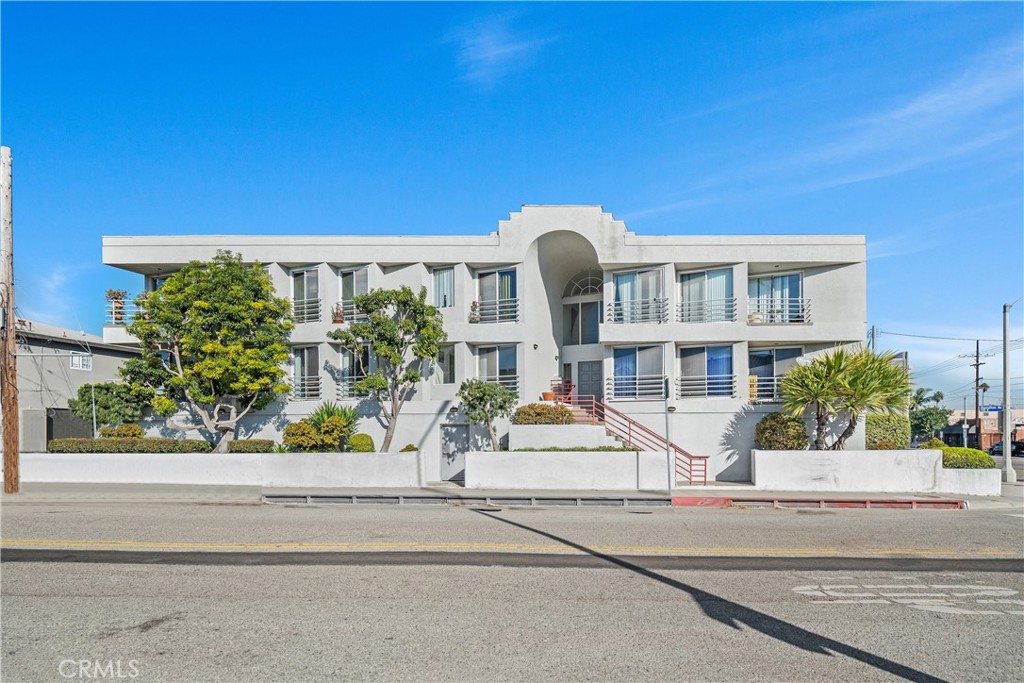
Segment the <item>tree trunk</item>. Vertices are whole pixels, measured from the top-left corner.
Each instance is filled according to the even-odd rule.
[[[846,442],[854,433],[859,423],[860,414],[856,414],[852,415],[846,427],[832,447],[832,450],[843,450]]]
[[[493,422],[488,422],[487,425],[492,446],[492,451],[496,452],[500,450],[500,446],[499,442]]]
[[[390,452],[390,448],[394,435],[396,427],[396,419],[393,417],[388,423],[380,451],[382,453]]]
[[[220,437],[212,452],[219,453],[227,453],[228,451],[230,442],[234,439],[234,428],[229,429],[219,429]]]
[[[814,450],[826,450],[825,443],[828,420],[828,414],[818,404],[816,413],[816,417],[814,446]]]

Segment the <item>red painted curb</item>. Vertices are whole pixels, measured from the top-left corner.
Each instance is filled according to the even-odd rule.
[[[733,503],[732,499],[721,497],[673,497],[670,504],[674,507],[731,507]]]
[[[967,501],[955,499],[912,499],[810,498],[776,498],[764,497],[760,498],[748,497],[737,498],[717,497],[673,497],[670,504],[674,507],[709,507],[720,508],[749,505],[754,506],[769,506],[783,508],[795,508],[896,509],[968,509]]]

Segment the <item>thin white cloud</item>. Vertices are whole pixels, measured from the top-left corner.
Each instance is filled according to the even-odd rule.
[[[65,265],[54,265],[48,273],[33,274],[27,284],[16,288],[16,301],[19,317],[75,329],[83,329],[77,301],[75,295],[78,290],[73,284],[75,278],[80,274],[95,267],[90,265],[69,266]]]
[[[458,44],[458,62],[463,79],[485,89],[493,88],[503,77],[529,64],[539,50],[555,39],[548,37],[529,36],[523,33],[514,33],[511,27],[511,19],[506,16],[488,18],[458,31],[451,38]]]

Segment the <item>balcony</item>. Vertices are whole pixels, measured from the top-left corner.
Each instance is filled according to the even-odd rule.
[[[133,300],[123,299],[118,299],[114,300],[108,300],[106,304],[105,325],[110,326],[126,326],[131,324],[139,313],[139,309],[135,305]]]
[[[732,322],[736,320],[737,304],[737,298],[713,299],[700,301],[680,302],[677,307],[677,321],[683,323]]]
[[[293,317],[296,323],[309,323],[320,322],[321,317],[320,308],[320,298],[314,299],[296,299],[292,300]]]
[[[294,377],[292,390],[290,394],[292,400],[318,400],[321,396],[321,380],[319,376]]]
[[[356,322],[364,322],[368,320],[368,316],[362,312],[358,311],[353,300],[342,300],[335,305],[332,314],[333,322],[337,324]]]
[[[806,323],[811,322],[810,300],[803,298],[753,298],[748,300],[748,324],[783,324]]]
[[[480,380],[489,383],[499,384],[510,389],[518,395],[519,393],[519,380],[518,375],[503,375],[496,377],[492,376],[488,377],[484,376],[479,377]]]
[[[735,396],[735,375],[710,375],[708,376],[681,376],[676,379],[676,398],[697,398],[720,397],[730,398]]]
[[[615,376],[607,380],[605,397],[609,400],[665,400],[667,393],[667,377],[663,375],[630,375],[628,376]]]
[[[606,312],[606,322],[613,323],[663,323],[667,321],[668,313],[668,301],[666,297],[613,302],[607,305]]]
[[[469,322],[490,323],[519,322],[519,302],[518,298],[501,299],[480,301],[476,306],[471,308]]]
[[[337,393],[338,399],[351,399],[364,397],[369,395],[365,392],[356,391],[355,384],[365,378],[365,376],[343,376],[336,381]]]
[[[749,388],[749,397],[751,402],[776,402],[780,400],[780,395],[779,386],[783,376],[762,377],[754,375],[748,376]]]

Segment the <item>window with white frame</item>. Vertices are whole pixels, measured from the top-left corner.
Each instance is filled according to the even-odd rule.
[[[502,346],[484,347],[479,348],[477,352],[479,367],[479,378],[485,381],[499,383],[518,392],[517,345],[500,345]]]
[[[300,323],[311,322],[318,322],[320,318],[320,304],[318,270],[315,266],[293,270],[291,273],[293,314],[295,321]]]
[[[802,277],[800,272],[767,276],[755,276],[748,279],[748,296],[749,322],[758,323],[800,323],[809,321],[809,303],[803,296]]]
[[[662,268],[613,273],[613,301],[609,306],[608,322],[623,323],[665,322],[667,318],[667,299],[663,293]]]
[[[451,344],[440,345],[433,376],[436,384],[455,384],[455,346]]]
[[[613,377],[608,380],[608,390],[606,394],[609,398],[620,399],[665,399],[666,383],[663,367],[663,349],[661,345],[642,346],[617,347],[613,349]]]
[[[370,349],[366,345],[360,347],[359,353],[354,353],[352,349],[342,348],[340,352],[341,367],[338,382],[338,392],[341,398],[348,398],[366,395],[365,392],[356,391],[355,384],[366,377],[371,372]]]
[[[91,371],[92,369],[92,354],[87,352],[70,351],[70,368],[78,370]]]
[[[779,398],[779,383],[783,376],[794,366],[803,354],[802,348],[766,348],[764,349],[750,349],[748,354],[749,368],[749,392],[751,400],[773,400]]]
[[[677,381],[677,397],[710,397],[719,396],[732,397],[735,392],[735,381],[733,373],[733,349],[731,345],[715,346],[683,347],[678,348],[679,374]]]
[[[678,275],[679,289],[678,321],[687,323],[735,321],[736,305],[733,289],[733,268],[718,269],[688,273],[682,273]]]
[[[455,305],[455,268],[450,266],[437,268],[433,269],[434,297],[434,306],[440,309],[452,307]]]
[[[478,314],[480,323],[506,322],[518,322],[518,305],[517,276],[515,267],[478,274],[479,289]]]
[[[601,320],[601,301],[596,301],[563,304],[563,324],[564,328],[563,345],[595,344],[599,342],[599,328]]]
[[[361,313],[358,317],[354,302],[355,296],[368,293],[368,268],[362,267],[339,272],[339,281],[340,303],[345,322],[353,322],[357,317],[362,318]]]
[[[293,360],[293,385],[292,398],[296,400],[304,400],[319,399],[321,392],[320,382],[319,351],[319,346],[295,347],[292,352]]]

